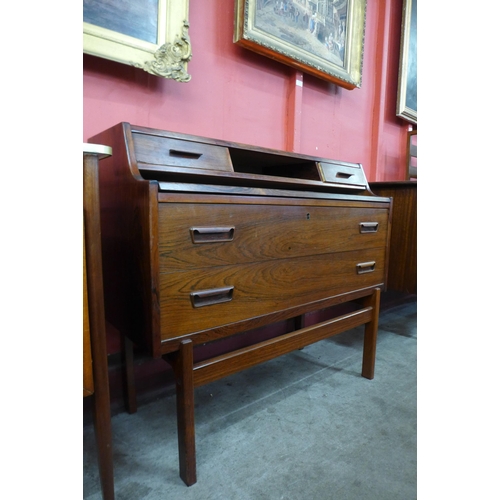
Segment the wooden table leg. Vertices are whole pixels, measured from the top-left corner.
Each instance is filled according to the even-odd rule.
[[[133,342],[125,335],[121,334],[121,348],[123,372],[123,382],[125,406],[129,414],[137,413],[137,405],[134,370],[134,363]]]
[[[109,391],[100,389],[97,384],[93,397],[93,421],[98,453],[98,463],[103,500],[114,500],[114,482],[111,420],[109,398]]]
[[[305,320],[305,316],[304,314],[294,318],[294,326],[295,330],[299,330],[305,328],[306,325]]]
[[[362,371],[362,376],[368,379],[373,379],[374,375],[376,348],[376,345],[378,329],[380,298],[380,290],[378,287],[371,295],[364,299],[364,307],[371,306],[373,309],[372,316],[372,320],[365,324]]]
[[[181,342],[180,349],[175,359],[174,367],[176,382],[177,424],[178,432],[179,462],[180,472],[180,476],[188,487],[196,482],[195,428],[194,411],[194,390],[193,367],[193,344],[191,340],[185,340]]]
[[[84,152],[83,161],[83,206],[84,210],[85,246],[88,299],[89,317],[94,386],[93,403],[93,420],[98,452],[98,460],[102,492],[103,500],[114,500],[113,456],[112,449],[112,436],[106,337],[102,271],[101,232],[100,219],[98,155],[93,153],[88,154]]]

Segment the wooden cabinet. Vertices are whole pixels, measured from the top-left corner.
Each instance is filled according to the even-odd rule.
[[[391,252],[388,269],[387,289],[399,292],[413,294],[417,294],[417,181],[396,181],[394,182],[378,182],[370,183],[370,188],[376,195],[389,197],[393,199],[392,229],[390,243]]]
[[[362,166],[348,163],[147,128],[121,123],[92,138],[91,142],[111,144],[114,156],[101,162],[100,179],[104,269],[104,286],[108,320],[130,340],[157,358],[162,357],[172,365],[176,374],[180,473],[187,485],[196,482],[194,427],[194,388],[359,325],[365,325],[365,343],[362,364],[362,376],[373,379],[380,290],[385,287],[391,225],[391,199],[370,194]],[[297,330],[257,344],[195,363],[193,351],[197,346],[289,318],[296,318]],[[347,302],[353,303],[353,311],[315,325],[303,327],[302,315]]]

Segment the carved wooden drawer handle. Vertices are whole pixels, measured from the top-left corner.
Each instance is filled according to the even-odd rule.
[[[192,240],[194,244],[205,243],[233,241],[235,228],[233,227],[194,227],[189,229],[190,231]]]
[[[336,178],[347,179],[348,179],[354,175],[351,173],[344,172],[338,171],[336,174]]]
[[[359,223],[359,229],[360,233],[364,234],[367,233],[376,233],[378,230],[379,223],[375,222],[363,222]]]
[[[202,153],[178,150],[170,149],[169,152],[170,156],[174,157],[190,159],[197,160],[202,156]]]
[[[372,272],[375,270],[375,261],[369,261],[371,262],[358,263],[356,266],[357,274],[362,274]]]
[[[218,304],[231,301],[233,297],[233,293],[234,287],[230,286],[231,287],[226,287],[208,290],[193,292],[190,295],[191,301],[194,308]]]

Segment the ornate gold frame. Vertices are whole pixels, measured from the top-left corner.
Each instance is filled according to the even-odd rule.
[[[402,26],[400,50],[400,60],[398,84],[397,106],[396,115],[414,124],[417,124],[417,0],[404,0],[403,5]]]
[[[345,27],[345,50],[342,63],[336,63],[325,58],[290,41],[258,27],[256,21],[257,3],[264,6],[275,5],[275,1],[263,0],[235,0],[235,27],[233,40],[236,44],[328,81],[350,90],[361,87],[362,77],[362,69],[366,15],[366,0],[326,0],[334,6],[347,3],[347,21]],[[294,0],[293,5],[297,5],[301,11],[325,3],[325,1],[313,0],[303,3],[298,0]]]
[[[170,78],[180,82],[188,82],[191,77],[187,72],[187,64],[192,57],[190,40],[188,34],[188,28],[189,0],[158,0],[157,44],[152,43],[89,23],[83,21],[83,52],[89,54],[140,68],[151,74],[166,78]]]

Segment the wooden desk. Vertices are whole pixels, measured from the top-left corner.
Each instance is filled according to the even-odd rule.
[[[390,244],[391,249],[388,272],[387,289],[399,292],[413,294],[417,294],[417,181],[395,181],[393,182],[376,182],[370,183],[370,187],[374,194],[380,196],[391,197],[393,201],[393,207],[392,228]]]
[[[105,294],[108,320],[129,339],[157,358],[162,357],[173,366],[176,377],[180,474],[187,486],[196,482],[196,465],[194,427],[194,388],[349,329],[365,324],[362,376],[372,379],[374,370],[380,291],[386,280],[391,200],[370,194],[362,167],[358,165],[146,128],[122,123],[92,138],[92,142],[112,144],[114,155],[101,163],[100,178]],[[296,318],[297,331],[195,363],[193,351],[198,346],[289,318]],[[303,314],[351,301],[355,310],[315,325],[303,327]]]
[[[100,158],[108,157],[112,151],[110,147],[93,144],[84,144],[83,151],[83,207],[84,211],[83,286],[84,295],[83,332],[83,397],[89,396],[93,398],[93,419],[98,451],[98,458],[103,500],[114,500],[114,489],[111,422],[106,344],[106,338],[102,273],[100,212],[98,176]]]

